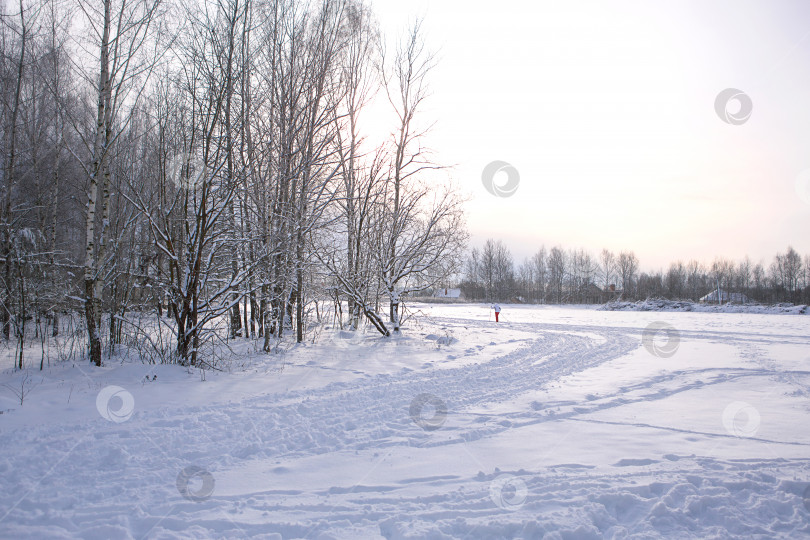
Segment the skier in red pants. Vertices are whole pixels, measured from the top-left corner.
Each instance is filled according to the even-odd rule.
[[[495,318],[497,324],[499,318],[499,314],[501,310],[499,304],[496,304],[492,306],[492,310],[493,308],[495,312]]]

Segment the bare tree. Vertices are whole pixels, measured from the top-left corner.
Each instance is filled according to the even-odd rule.
[[[547,278],[547,266],[546,262],[547,256],[546,249],[543,245],[532,258],[532,263],[534,267],[534,285],[535,297],[541,301],[541,303],[545,303]]]
[[[392,157],[382,205],[380,209],[382,231],[375,251],[379,274],[388,297],[390,309],[389,318],[395,333],[400,329],[400,304],[403,298],[413,292],[433,287],[451,273],[459,260],[467,238],[463,222],[462,202],[452,189],[446,188],[438,192],[419,177],[427,171],[439,168],[428,159],[422,141],[429,128],[419,128],[417,117],[428,94],[427,83],[428,75],[434,64],[434,56],[425,49],[420,21],[416,21],[397,50],[389,67],[383,53],[384,86],[390,103],[396,113],[398,124],[393,135]],[[419,280],[409,279],[418,276]]]
[[[639,261],[632,251],[628,252],[623,251],[619,255],[617,262],[618,269],[622,284],[623,296],[626,298],[632,298],[634,295],[633,290],[636,274],[638,270]]]
[[[10,326],[12,298],[13,258],[13,245],[15,233],[15,218],[12,212],[14,194],[17,182],[18,141],[20,128],[19,124],[24,78],[24,70],[26,66],[30,28],[31,7],[27,9],[22,0],[19,0],[18,7],[19,27],[14,29],[19,36],[19,49],[15,64],[16,72],[11,100],[5,106],[9,111],[9,125],[4,129],[7,139],[5,143],[7,150],[4,162],[4,188],[2,210],[0,216],[2,252],[4,267],[4,284],[5,294],[0,315],[2,321],[4,338],[8,340],[10,336]]]
[[[712,263],[710,271],[713,284],[716,288],[718,305],[725,300],[730,300],[729,293],[734,274],[734,263],[728,259],[720,258],[716,258]]]
[[[733,286],[736,291],[748,295],[751,284],[751,274],[753,265],[750,258],[747,256],[737,264],[734,273]]]
[[[602,276],[603,289],[606,291],[610,289],[610,285],[616,285],[612,280],[616,269],[616,258],[614,254],[607,249],[602,249],[599,259]]]
[[[681,261],[676,262],[671,264],[666,276],[666,287],[672,297],[677,298],[682,298],[685,291],[687,276],[687,269]]]
[[[336,137],[340,180],[335,198],[340,210],[345,229],[346,257],[343,275],[354,293],[347,293],[349,320],[349,328],[356,329],[360,321],[361,307],[354,299],[357,294],[364,298],[363,305],[370,301],[371,286],[374,280],[368,248],[367,234],[374,225],[371,220],[380,195],[381,177],[385,156],[381,149],[367,153],[364,149],[364,139],[360,131],[361,115],[363,110],[379,89],[380,82],[372,61],[379,48],[379,31],[369,8],[365,4],[350,4],[346,6],[345,24],[348,35],[339,64],[339,109],[335,109]]]
[[[689,292],[689,296],[692,300],[696,300],[702,296],[706,287],[705,267],[700,261],[693,259],[687,263],[686,270],[687,274],[686,279]]]
[[[783,290],[787,299],[791,301],[796,301],[802,269],[802,261],[801,257],[790,245],[784,254],[778,253],[775,257],[770,269],[771,277],[776,288]]]
[[[145,80],[154,65],[154,56],[147,54],[149,47],[154,45],[153,36],[160,0],[137,0],[130,2],[122,0],[116,4],[111,0],[103,0],[101,6],[82,0],[78,0],[77,5],[85,17],[93,41],[99,52],[98,76],[85,75],[88,82],[95,80],[96,119],[94,127],[89,134],[82,133],[82,126],[75,120],[74,125],[83,137],[87,147],[91,149],[90,163],[85,167],[88,183],[85,229],[84,284],[84,305],[89,345],[89,357],[94,364],[101,365],[101,344],[98,327],[100,319],[100,304],[104,284],[100,277],[101,268],[106,262],[111,188],[110,163],[113,144],[126,126],[145,86]],[[100,227],[97,228],[97,210],[101,203]]]
[[[556,303],[563,303],[564,284],[566,277],[566,271],[568,264],[568,258],[564,250],[559,246],[555,246],[550,250],[547,263],[549,276],[549,285],[550,291],[553,295],[553,301]]]

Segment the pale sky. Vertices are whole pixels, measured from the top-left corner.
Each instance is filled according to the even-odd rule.
[[[801,253],[810,255],[810,1],[518,1],[479,2],[448,0],[374,0],[373,5],[385,33],[399,34],[415,16],[423,16],[428,46],[439,54],[431,80],[432,95],[425,114],[437,123],[428,141],[442,164],[454,165],[450,175],[472,198],[466,209],[473,247],[490,237],[505,241],[518,262],[541,246],[585,247],[596,256],[601,248],[636,251],[643,269],[658,269],[677,259],[697,258],[709,262],[717,255],[739,260],[747,254],[769,265],[775,253],[791,245]],[[514,196],[498,198],[485,191],[481,177],[483,167],[496,159],[510,163],[520,173],[520,184]],[[715,98],[724,89],[737,88],[751,98],[753,108],[749,119],[738,126],[723,122],[715,111]],[[727,110],[734,115],[740,104],[732,100]]]

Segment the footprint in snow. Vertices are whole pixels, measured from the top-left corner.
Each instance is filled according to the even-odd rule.
[[[626,458],[621,460],[613,465],[617,467],[638,466],[648,466],[659,462],[658,460],[646,459],[638,459]]]

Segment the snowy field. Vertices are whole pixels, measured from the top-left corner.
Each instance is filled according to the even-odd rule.
[[[807,315],[670,312],[598,311],[592,308],[504,306],[501,324],[492,322],[486,305],[419,305],[424,316],[407,324],[403,336],[390,339],[337,332],[279,355],[250,354],[246,366],[230,373],[198,372],[177,366],[111,363],[103,368],[63,365],[31,373],[32,384],[22,407],[13,389],[20,387],[22,374],[3,370],[0,380],[0,538],[153,538],[432,538],[810,538],[810,319]]]

